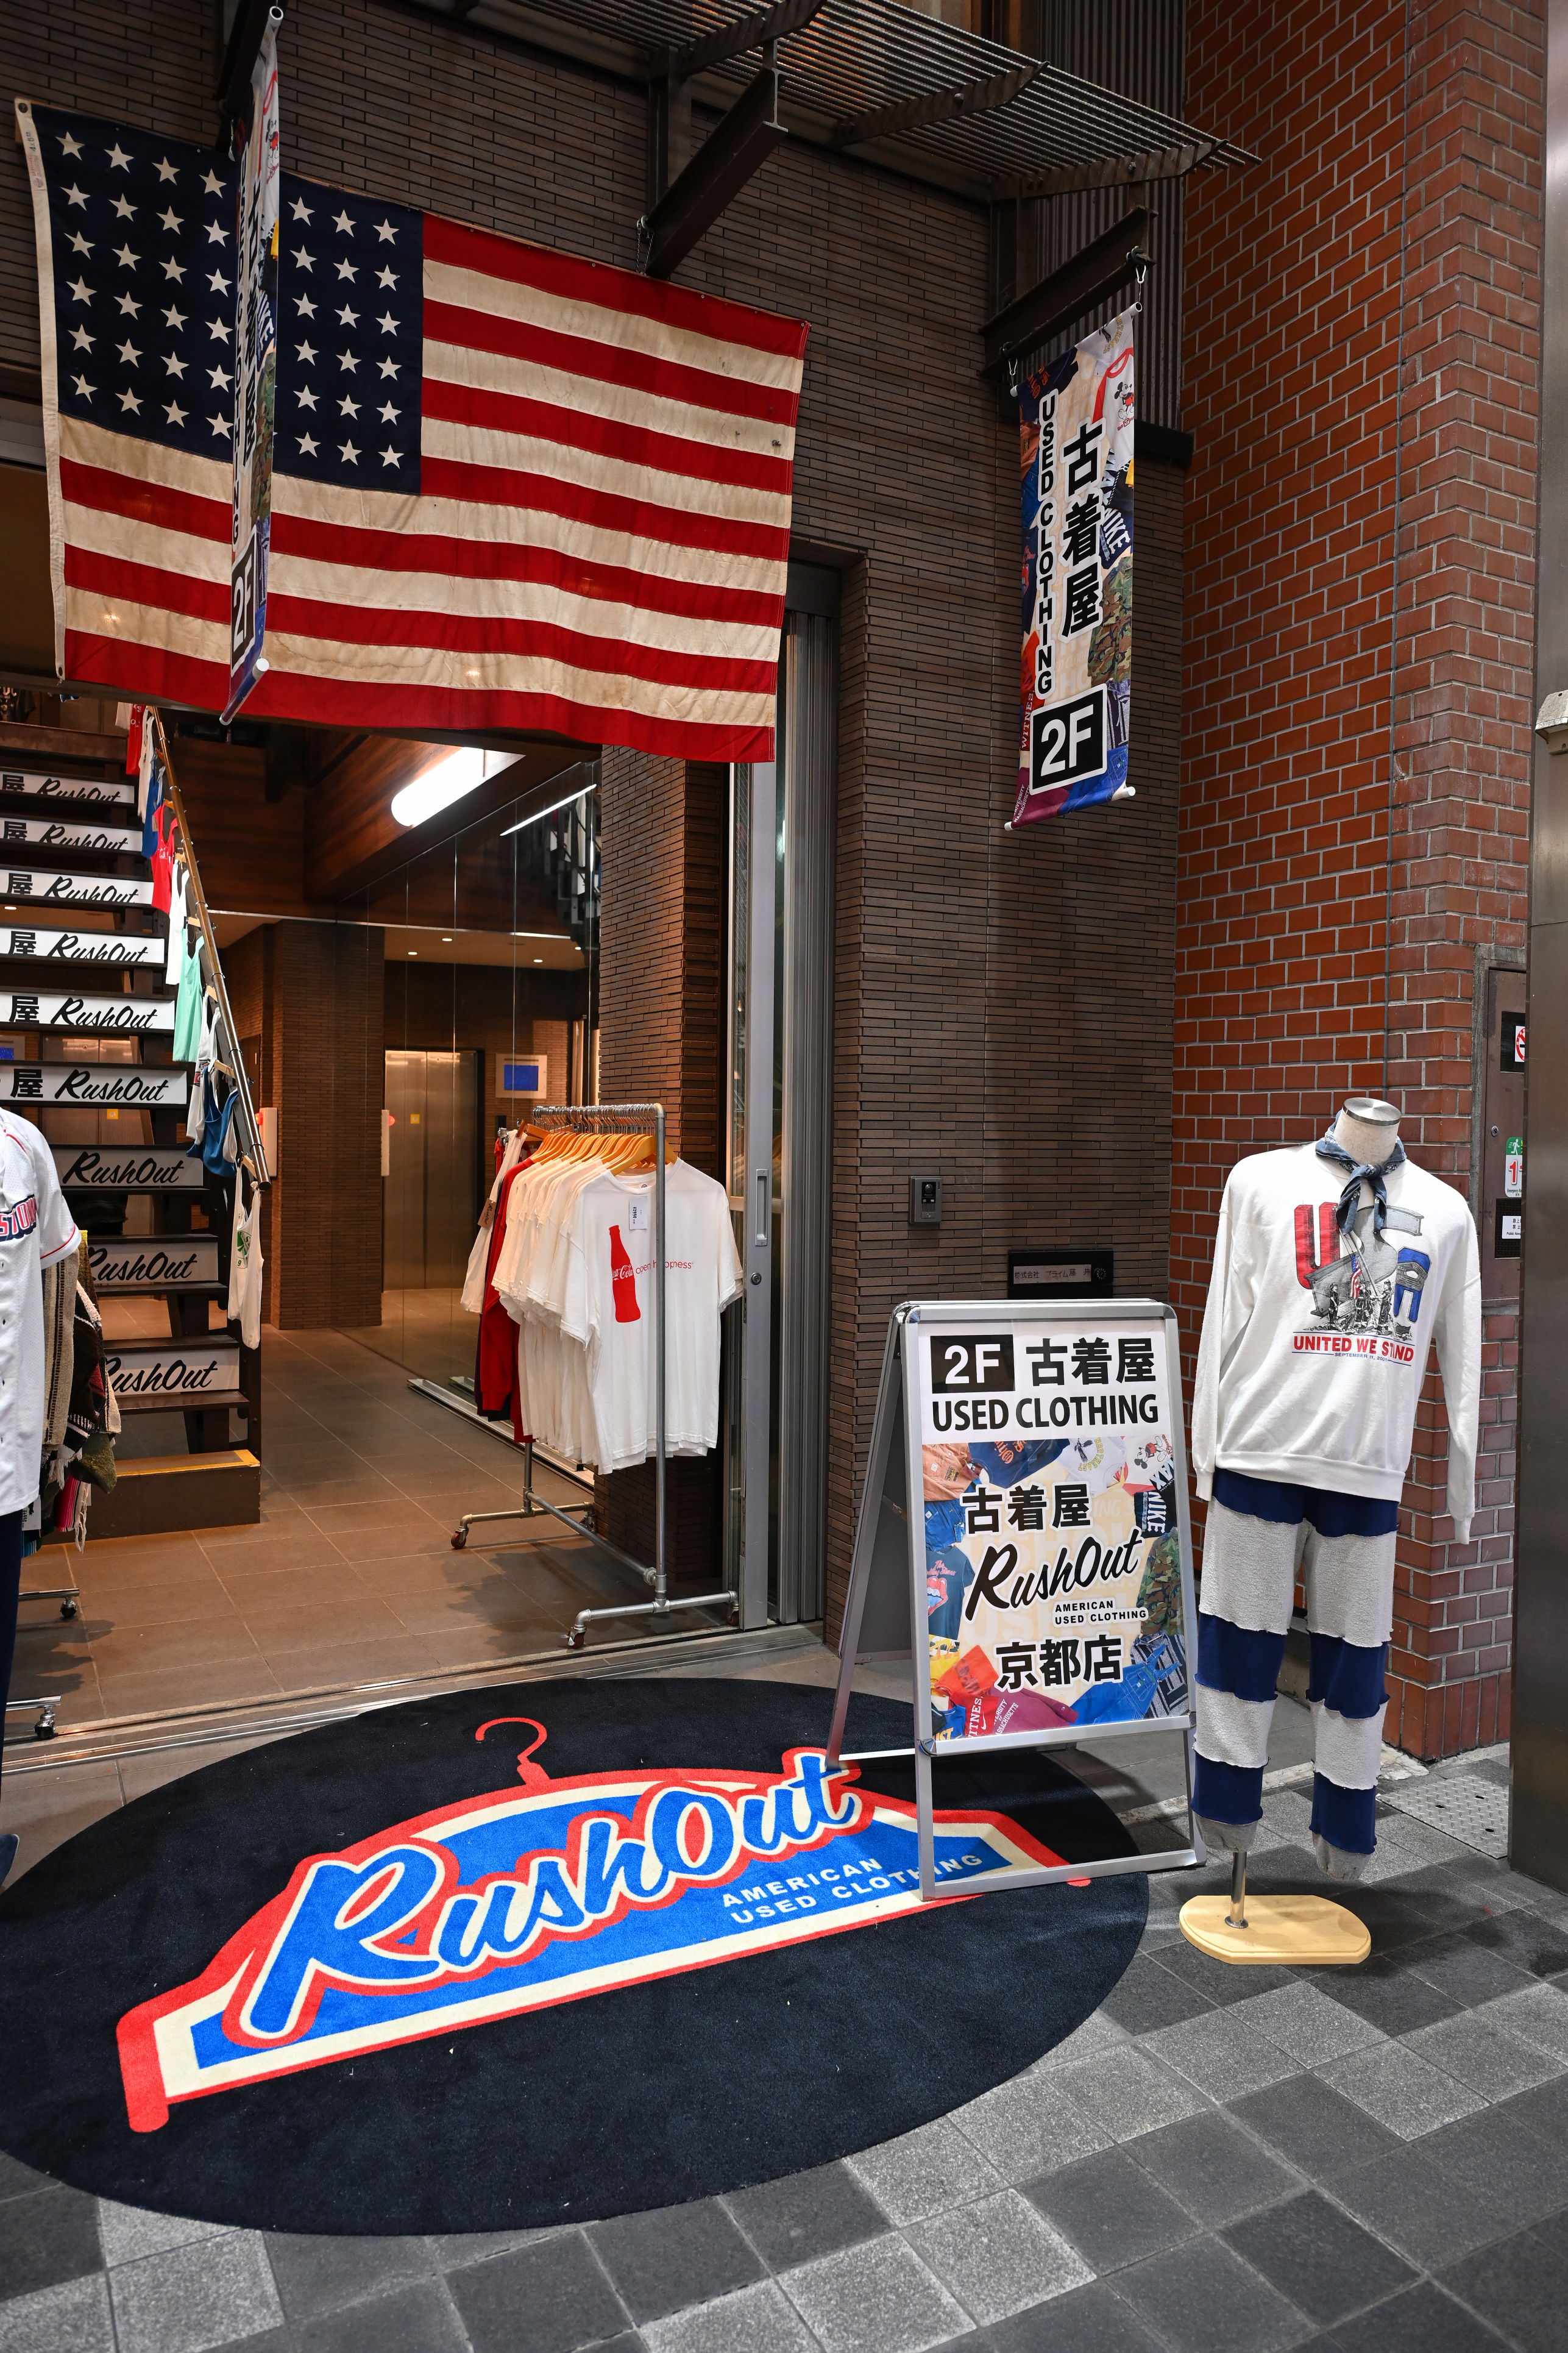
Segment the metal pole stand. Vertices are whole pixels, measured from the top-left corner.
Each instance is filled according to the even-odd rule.
[[[1249,1916],[1247,1899],[1247,1858],[1245,1850],[1233,1852],[1230,1894],[1193,1897],[1183,1907],[1178,1919],[1184,1936],[1209,1956],[1233,1963],[1296,1966],[1354,1965],[1366,1959],[1371,1950],[1370,1931],[1353,1913],[1327,1898],[1305,1894],[1255,1896]]]

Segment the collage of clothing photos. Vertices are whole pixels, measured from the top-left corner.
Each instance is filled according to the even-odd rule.
[[[958,1739],[1168,1716],[1188,1706],[1180,1530],[1163,1333],[1052,1324],[991,1339],[922,1335],[921,1423],[927,1610],[933,1734]]]

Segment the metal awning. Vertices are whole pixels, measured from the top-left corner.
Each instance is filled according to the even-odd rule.
[[[641,81],[686,79],[700,103],[727,110],[753,77],[762,43],[776,37],[783,78],[782,118],[795,135],[984,200],[1027,197],[1179,178],[1198,166],[1237,166],[1258,160],[1234,142],[893,0],[417,0],[424,9]]]

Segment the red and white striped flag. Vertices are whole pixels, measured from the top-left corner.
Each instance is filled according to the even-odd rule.
[[[795,430],[807,329],[802,323],[284,174],[267,670],[244,704],[245,714],[358,727],[542,730],[676,756],[731,760],[770,758],[790,522]],[[17,101],[37,239],[58,659],[62,676],[142,698],[222,710],[228,684],[236,167],[218,153]]]

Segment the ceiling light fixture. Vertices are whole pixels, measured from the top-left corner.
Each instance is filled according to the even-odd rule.
[[[487,751],[471,745],[458,747],[398,791],[390,803],[391,815],[404,828],[416,827],[478,787],[490,776],[514,763],[515,754]]]

